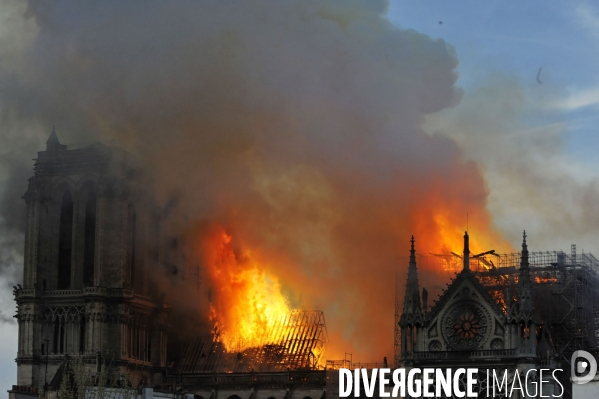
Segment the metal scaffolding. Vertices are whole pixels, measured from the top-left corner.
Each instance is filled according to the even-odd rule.
[[[202,332],[199,328],[194,338],[187,341],[175,367],[177,374],[224,372],[263,372],[305,369],[321,369],[322,367],[325,346],[328,340],[323,310],[294,310],[266,333],[266,337],[262,346],[249,348],[238,352],[228,352],[222,343],[215,339],[215,335],[211,332]]]
[[[597,348],[599,336],[599,261],[591,254],[577,254],[574,244],[570,255],[562,251],[544,252],[530,252],[529,257],[533,282],[533,301],[541,322],[548,328],[554,347],[564,366],[569,366],[572,353],[579,349],[592,350]],[[505,307],[506,291],[515,296],[518,276],[519,254],[510,254],[500,258],[499,266],[494,269],[479,268],[476,273],[482,283],[489,288],[496,300]]]

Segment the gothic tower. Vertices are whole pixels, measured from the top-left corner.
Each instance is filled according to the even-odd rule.
[[[148,294],[157,291],[147,273],[159,260],[160,237],[158,217],[141,204],[140,198],[146,198],[132,157],[126,152],[100,144],[72,150],[61,144],[54,130],[46,143],[46,150],[39,152],[28,188],[24,196],[27,208],[23,284],[15,290],[19,331],[17,362],[19,385],[41,388],[53,378],[66,356],[81,357],[92,368],[97,361],[108,361],[119,370],[134,369],[140,379],[151,379],[152,373],[166,364],[167,317],[168,307]]]
[[[421,350],[420,347],[419,331],[422,327],[424,323],[424,317],[420,299],[419,287],[414,246],[415,241],[412,235],[407,281],[405,292],[403,312],[400,319],[401,339],[401,357],[404,363],[408,363],[414,350]]]

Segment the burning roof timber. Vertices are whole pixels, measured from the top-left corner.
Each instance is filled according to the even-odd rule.
[[[178,374],[220,372],[243,372],[258,371],[263,372],[305,369],[320,369],[324,359],[323,355],[327,339],[327,333],[323,311],[317,310],[294,310],[263,334],[261,346],[248,348],[238,352],[227,351],[224,346],[219,340],[218,332],[209,332],[197,330],[195,337],[183,344],[183,349],[178,362],[174,367]]]

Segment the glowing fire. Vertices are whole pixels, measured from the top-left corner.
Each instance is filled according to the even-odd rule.
[[[552,276],[541,277],[539,276],[535,276],[534,278],[536,283],[541,283],[545,284],[556,283],[558,282],[558,279],[556,277]]]
[[[468,227],[470,238],[469,244],[470,254],[470,265],[473,270],[486,270],[494,268],[495,257],[491,254],[474,258],[474,256],[493,249],[497,253],[508,252],[512,250],[511,245],[491,228],[488,216],[480,213],[470,214],[470,221],[464,220],[466,212],[461,214],[446,203],[441,200],[436,201],[422,197],[422,203],[426,205],[415,209],[414,213],[414,230],[417,242],[417,250],[421,254],[431,256],[432,261],[429,265],[431,269],[455,272],[461,271],[463,267],[463,238],[464,232]]]
[[[211,319],[217,324],[219,333],[217,338],[223,343],[228,351],[242,351],[247,348],[258,347],[269,343],[269,335],[275,326],[280,325],[290,313],[288,301],[282,293],[278,279],[263,268],[252,256],[251,252],[246,249],[236,253],[233,248],[232,241],[232,236],[223,231],[218,236],[216,244],[217,250],[208,265],[209,276],[217,292],[211,305]]]

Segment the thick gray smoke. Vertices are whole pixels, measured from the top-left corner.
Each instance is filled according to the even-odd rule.
[[[18,198],[25,190],[34,157],[54,125],[63,144],[78,146],[101,140],[132,151],[156,178],[162,201],[178,198],[177,212],[186,223],[179,228],[189,233],[198,222],[222,226],[239,246],[250,248],[264,260],[264,267],[278,277],[292,305],[324,308],[332,341],[332,358],[353,350],[355,359],[381,359],[392,354],[393,308],[393,271],[398,257],[407,255],[410,234],[415,234],[420,253],[447,248],[458,251],[467,212],[483,241],[502,240],[492,231],[486,207],[487,190],[476,163],[464,161],[457,143],[441,135],[429,136],[420,129],[426,115],[457,105],[462,94],[455,86],[457,60],[451,46],[411,30],[400,30],[385,19],[385,1],[325,1],[80,2],[31,2],[25,11],[18,3],[3,5],[14,29],[3,29],[2,68],[0,76],[0,132],[2,139],[1,242],[8,257],[1,267],[20,267],[24,203]]]

